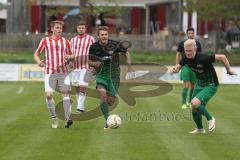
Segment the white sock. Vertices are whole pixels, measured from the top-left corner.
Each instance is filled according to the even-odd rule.
[[[67,122],[70,118],[71,112],[71,103],[70,98],[68,95],[67,97],[63,97],[63,105],[64,111],[65,119]]]
[[[82,92],[78,92],[80,93],[77,95],[76,94],[77,100],[77,109],[84,110],[84,103],[86,96],[86,94]]]
[[[56,116],[55,108],[55,104],[54,99],[49,99],[51,100],[47,99],[46,100],[46,101],[48,108],[50,114],[52,118],[55,118]]]

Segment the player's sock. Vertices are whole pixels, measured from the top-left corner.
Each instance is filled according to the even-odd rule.
[[[106,102],[102,102],[100,106],[100,108],[104,116],[104,117],[106,121],[109,116],[108,108],[108,104]]]
[[[202,129],[203,128],[202,121],[202,117],[201,113],[197,112],[193,112],[192,110],[193,121],[194,119],[195,124],[196,124],[198,129]]]
[[[187,96],[188,88],[183,88],[182,91],[182,104],[186,104],[186,100]]]
[[[211,120],[212,118],[211,114],[210,114],[204,105],[199,105],[197,108],[201,114],[205,116],[207,119],[207,120]]]
[[[78,92],[80,93],[77,95],[76,94],[77,100],[77,109],[82,110],[84,110],[84,103],[86,96],[86,94],[82,92]]]
[[[67,122],[70,118],[71,110],[71,104],[70,97],[68,96],[64,97],[63,98],[63,105],[64,111],[65,119]]]
[[[56,118],[55,105],[55,103],[53,99],[48,100],[50,99],[46,99],[46,104],[47,102],[48,109],[52,118]]]

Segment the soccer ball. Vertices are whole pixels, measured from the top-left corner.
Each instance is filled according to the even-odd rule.
[[[110,115],[107,120],[107,124],[109,128],[114,129],[118,128],[120,126],[122,122],[122,120],[118,115],[114,114],[112,115]]]

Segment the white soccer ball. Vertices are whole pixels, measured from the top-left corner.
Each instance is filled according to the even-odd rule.
[[[107,124],[109,128],[113,129],[117,128],[122,124],[122,120],[119,115],[113,114],[114,115],[110,115],[107,120]]]

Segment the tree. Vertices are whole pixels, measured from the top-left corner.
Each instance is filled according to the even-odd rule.
[[[118,3],[119,5],[119,0],[104,0],[108,3],[106,4],[115,4],[114,6],[110,6],[112,7],[105,5],[107,6],[97,6],[90,0],[79,0],[79,5],[81,9],[81,11],[84,16],[89,15],[95,16],[96,15],[100,13],[113,14],[117,15],[117,16],[122,14],[125,10],[124,8],[119,6]]]
[[[7,8],[6,4],[0,2],[0,11],[2,9],[6,9]]]
[[[208,20],[214,20],[218,21],[225,20],[231,20],[240,30],[240,5],[239,0],[227,0],[229,1],[223,0],[186,0],[186,5],[185,9],[191,13],[194,10],[196,10],[201,19]]]

